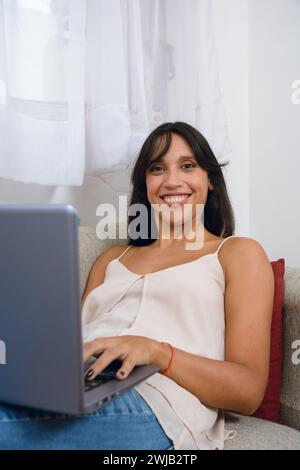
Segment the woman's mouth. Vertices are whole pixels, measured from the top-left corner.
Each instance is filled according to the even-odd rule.
[[[173,206],[174,207],[180,206],[186,203],[186,202],[189,198],[192,195],[190,194],[181,194],[183,195],[171,196],[163,196],[160,198],[164,200],[163,201],[171,207]]]

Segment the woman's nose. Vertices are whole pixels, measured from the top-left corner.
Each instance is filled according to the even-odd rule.
[[[165,173],[165,184],[170,185],[176,185],[181,182],[181,178],[179,172],[175,170],[174,171],[170,171],[170,170],[166,172]]]

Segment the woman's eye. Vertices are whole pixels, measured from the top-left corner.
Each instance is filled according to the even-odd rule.
[[[195,164],[190,163],[185,163],[183,166],[187,165],[191,165],[190,169],[192,166],[192,168],[196,166]]]
[[[156,166],[149,169],[151,170],[148,171],[152,172],[158,170],[158,172],[161,168],[162,170],[162,167]]]

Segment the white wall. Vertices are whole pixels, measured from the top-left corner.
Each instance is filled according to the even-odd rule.
[[[248,0],[213,0],[213,7],[215,21],[216,49],[220,74],[220,82],[232,151],[229,156],[230,162],[224,170],[229,194],[234,210],[236,221],[236,235],[250,236],[249,165],[249,156],[248,87]]]
[[[287,265],[300,267],[300,187],[299,182],[300,164],[298,159],[300,152],[300,105],[291,104],[291,85],[293,81],[300,78],[300,0],[250,0],[249,5],[249,104],[250,158],[250,214],[251,236],[262,243],[271,259],[284,257]]]
[[[96,225],[100,218],[96,213],[96,209],[99,204],[108,202],[114,204],[117,211],[118,205],[118,195],[128,195],[129,191],[130,167],[126,172],[122,172],[104,175],[102,179],[89,176],[85,176],[83,187],[65,187],[61,186],[53,187],[46,187],[39,185],[14,182],[0,178],[0,203],[67,203],[71,204],[78,210],[80,218],[81,225]]]

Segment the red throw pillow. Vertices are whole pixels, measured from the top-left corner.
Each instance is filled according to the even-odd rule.
[[[275,284],[274,300],[272,321],[271,330],[270,363],[269,377],[263,401],[259,408],[255,412],[252,416],[263,419],[279,423],[281,422],[280,411],[281,377],[282,351],[282,318],[284,298],[284,284],[285,260],[282,258],[271,262],[274,274]]]

